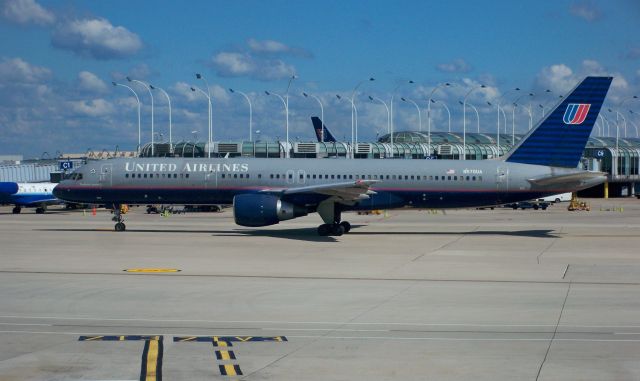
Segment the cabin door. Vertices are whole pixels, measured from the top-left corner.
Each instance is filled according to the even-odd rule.
[[[100,168],[100,172],[99,179],[100,184],[104,186],[111,186],[112,184],[112,164],[110,163],[108,164],[102,164]]]
[[[509,186],[509,171],[507,167],[498,167],[496,174],[496,183],[497,199],[498,203],[509,201],[506,198],[508,192]]]

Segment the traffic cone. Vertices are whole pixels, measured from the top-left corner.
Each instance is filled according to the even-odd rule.
[[[96,209],[95,205],[92,209],[92,215],[95,216],[96,216],[97,212],[96,213]]]

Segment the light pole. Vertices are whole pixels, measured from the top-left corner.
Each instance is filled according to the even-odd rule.
[[[481,132],[480,131],[479,113],[476,107],[473,105],[469,103],[467,103],[468,106],[472,108],[475,112],[477,117],[477,133]],[[458,103],[462,105],[463,102],[462,101],[458,101],[460,102]]]
[[[207,90],[206,94],[208,101],[208,112],[209,116],[208,121],[208,141],[207,145],[208,158],[210,158],[210,154],[212,141],[213,137],[212,118],[212,106],[210,88],[206,79],[201,73],[195,73],[196,79],[202,79],[205,84]]]
[[[438,104],[438,103],[442,105],[446,111],[448,115],[448,131],[450,134],[451,130],[451,115],[450,110],[446,104],[443,101],[439,100],[430,99],[430,103]]]
[[[205,92],[201,89],[197,87],[191,87],[190,89],[194,92],[199,91],[207,98],[208,102],[208,134],[208,138],[209,140],[207,144],[207,157],[210,158],[211,149],[210,149],[209,145],[211,141],[211,135],[212,129],[210,128],[211,126],[211,120],[212,116],[211,109],[211,100],[209,94]]]
[[[250,99],[247,94],[243,92],[229,88],[230,93],[237,93],[241,95],[245,98],[248,103],[249,107],[249,141],[253,143],[252,134],[253,136],[252,127],[252,105]]]
[[[363,84],[368,81],[375,81],[375,78],[371,77],[367,80],[363,80],[358,83],[354,88],[352,92],[351,99],[350,99],[352,107],[352,145],[355,155],[355,146],[357,142],[357,110],[355,104],[355,96],[358,88]]]
[[[167,92],[163,89],[158,87],[154,87],[154,86],[150,84],[149,87],[153,90],[157,89],[163,93],[167,99],[169,108],[169,138],[170,152],[173,153],[172,136],[172,114],[171,101],[169,96]]]
[[[638,126],[637,124],[630,119],[629,121],[635,128],[636,134],[636,138],[640,137],[638,133],[639,133]],[[632,110],[629,110],[629,113],[633,115],[637,115],[637,113]]]
[[[285,95],[286,103],[286,142],[287,148],[286,157],[288,158],[290,157],[289,140],[289,92],[292,81],[298,77],[294,74],[292,74],[289,80]]]
[[[150,95],[151,99],[151,155],[153,158],[154,154],[154,101],[152,92],[148,84],[142,81],[135,79],[131,79],[131,78],[127,76],[126,79],[130,82],[134,82],[138,83],[142,85],[146,88]]]
[[[515,110],[518,105],[519,100],[528,95],[528,96],[532,97],[535,95],[532,93],[527,93],[529,94],[524,94],[517,98],[512,104],[513,108],[512,109],[512,142],[514,146],[515,144]]]
[[[309,98],[310,97],[316,100],[318,103],[320,107],[321,111],[321,142],[325,143],[324,142],[325,134],[325,123],[324,116],[323,105],[321,101],[317,96],[303,92],[302,94],[305,98]]]
[[[615,112],[616,116],[616,149],[618,149],[619,129],[619,117],[623,119],[624,123],[625,137],[626,139],[626,118],[622,115],[616,110],[613,110],[609,108],[608,111],[612,113]]]
[[[599,114],[598,117],[600,118],[603,130],[603,134],[604,134],[605,126],[606,123],[607,132],[607,136],[610,136],[610,126],[608,120],[601,114]]]
[[[394,117],[394,112],[393,103],[395,95],[399,88],[406,84],[412,84],[415,82],[411,80],[407,80],[406,82],[403,82],[397,85],[393,91],[392,94],[390,102],[390,116],[391,136],[390,134],[392,149],[393,147],[393,143],[394,122],[393,115]]]
[[[130,87],[126,85],[114,82],[112,82],[113,86],[120,86],[126,88],[132,92],[135,97],[136,98],[138,107],[137,106],[138,122],[138,138],[137,153],[139,157],[140,155],[141,143],[141,105],[140,100],[136,92]]]
[[[479,85],[471,88],[466,94],[464,98],[462,103],[463,105],[463,159],[461,160],[466,160],[466,103],[467,99],[472,92],[477,89],[484,88],[487,86],[483,85]]]
[[[638,99],[638,96],[634,95],[626,99],[621,102],[619,106],[619,109],[622,109],[622,107],[627,101],[635,99]],[[624,136],[626,139],[627,135],[627,131],[626,118],[625,120],[623,116],[624,122]],[[619,114],[616,110],[616,118],[618,118],[618,114]]]
[[[506,132],[506,126],[507,122],[506,115],[504,111],[505,110],[500,107],[500,102],[496,103],[497,113],[497,130],[496,141],[498,156],[500,156],[500,117],[502,113],[505,127],[505,134]],[[488,101],[487,104],[490,106],[494,105],[492,103]]]
[[[438,85],[431,91],[427,101],[428,125],[428,145],[430,150],[431,148],[431,103],[435,103],[433,100],[433,96],[437,90],[438,90],[445,87],[449,87],[452,85],[449,83],[443,83]],[[446,109],[447,106],[442,103]],[[450,131],[450,122],[449,124],[449,133]],[[447,112],[449,112],[448,108],[447,107]]]
[[[421,111],[417,103],[411,99],[403,97],[401,97],[401,100],[405,102],[407,102],[413,104],[418,112],[419,124],[419,132],[423,131],[422,130],[422,126]]]
[[[266,91],[265,90],[265,94],[269,96],[270,95],[276,96],[278,98],[282,101],[285,110],[286,118],[286,140],[287,138],[286,145],[285,158],[289,158],[288,139],[289,134],[288,127],[288,105],[284,98],[280,95],[272,92]]]
[[[389,134],[391,130],[390,121],[390,112],[389,108],[385,102],[379,98],[377,97],[370,96],[368,97],[370,101],[376,101],[380,103],[385,107],[387,114],[387,130]],[[390,154],[393,159],[393,146],[391,146],[391,152]]]
[[[351,146],[352,152],[352,158],[355,158],[355,146],[353,145],[355,141],[354,138],[354,123],[353,125],[354,119],[354,114],[355,116],[355,121],[357,125],[357,109],[353,100],[353,98],[349,99],[350,98],[344,98],[345,100],[349,101],[351,105],[352,117],[352,130],[351,128],[352,136],[352,142]],[[335,96],[340,100],[344,99],[343,98],[343,97],[338,94]],[[347,138],[343,138],[344,141]]]

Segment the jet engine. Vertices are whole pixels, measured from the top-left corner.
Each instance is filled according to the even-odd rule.
[[[266,226],[276,224],[282,221],[304,216],[308,214],[306,208],[283,201],[277,196],[265,194],[241,194],[234,197],[233,201],[234,217],[235,223],[242,226],[255,227]]]

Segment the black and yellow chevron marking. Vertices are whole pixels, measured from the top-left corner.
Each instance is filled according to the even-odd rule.
[[[142,360],[140,377],[140,381],[162,381],[162,368],[163,346],[162,337],[158,340],[146,340],[142,356]]]
[[[289,340],[284,336],[187,336],[183,337],[174,337],[173,342],[217,342],[221,344],[226,342],[230,347],[232,342],[284,342]]]
[[[159,340],[161,336],[137,335],[95,335],[91,336],[87,335],[85,336],[80,336],[78,340],[81,341],[134,341],[155,340]]]
[[[235,354],[233,351],[221,350],[215,350],[215,353],[217,360],[235,360],[236,358]]]
[[[219,369],[221,374],[225,376],[234,376],[241,375],[243,374],[238,364],[226,364],[224,365],[219,365]]]

